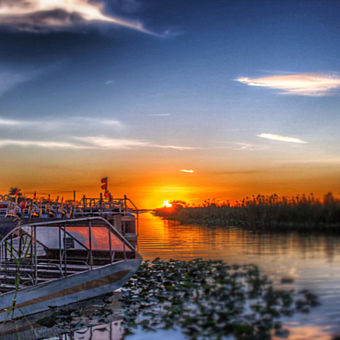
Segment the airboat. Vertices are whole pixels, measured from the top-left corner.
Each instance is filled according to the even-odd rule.
[[[64,219],[70,219],[94,216],[100,216],[106,219],[135,246],[137,244],[138,230],[138,209],[131,199],[125,196],[121,198],[113,198],[111,195],[107,198],[103,198],[103,195],[97,198],[89,198],[84,195],[80,201],[73,200],[59,203],[58,199],[54,201],[44,199],[40,200],[25,198],[20,198],[20,201],[7,195],[0,196],[0,238],[19,225],[31,223]]]
[[[137,270],[142,260],[134,246],[112,222],[119,220],[121,225],[130,221],[122,222],[122,218],[130,217],[118,212],[109,219],[101,214],[94,216],[92,211],[91,216],[39,221],[17,226],[5,235],[0,244],[0,322],[19,318],[88,299],[114,291],[126,283]],[[86,214],[85,207],[82,212]]]

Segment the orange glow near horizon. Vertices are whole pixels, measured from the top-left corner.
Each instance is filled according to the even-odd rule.
[[[36,154],[23,153],[18,161],[8,159],[3,161],[3,166],[0,170],[0,194],[7,194],[10,187],[18,187],[25,196],[32,197],[36,191],[37,198],[51,196],[51,199],[73,199],[73,191],[76,191],[76,200],[80,200],[84,194],[88,197],[98,197],[102,192],[100,179],[108,176],[108,187],[114,198],[122,198],[125,194],[135,203],[138,208],[153,209],[161,206],[162,202],[167,201],[181,200],[189,204],[199,204],[208,199],[214,199],[221,202],[228,200],[231,204],[248,196],[261,194],[266,195],[277,194],[281,196],[292,196],[313,193],[316,198],[322,198],[327,192],[332,192],[335,197],[339,198],[340,192],[339,170],[340,164],[326,165],[322,163],[311,166],[304,164],[287,164],[264,168],[259,165],[253,168],[247,164],[234,166],[218,164],[218,160],[211,159],[209,163],[203,162],[201,152],[199,162],[190,161],[195,169],[194,175],[182,173],[178,164],[171,164],[170,160],[160,163],[148,155],[128,159],[124,154],[124,162],[117,159],[113,162],[110,157],[93,160],[90,156],[86,159],[79,157],[76,161],[68,154],[63,156],[62,162],[50,159],[48,154],[41,152],[40,159]],[[152,168],[145,159],[152,159]],[[47,165],[47,161],[52,163]]]
[[[122,198],[126,194],[136,205],[139,208],[153,209],[161,206],[165,206],[169,207],[170,201],[180,200],[190,204],[196,205],[208,200],[215,200],[219,202],[228,201],[232,204],[248,196],[261,194],[266,195],[270,195],[275,193],[281,196],[294,196],[304,194],[309,195],[312,191],[315,198],[322,199],[325,194],[330,191],[333,193],[334,197],[339,198],[339,191],[333,184],[334,190],[328,190],[316,187],[318,181],[309,185],[296,181],[292,181],[291,186],[286,185],[287,181],[282,181],[279,186],[271,183],[258,183],[251,185],[246,182],[236,185],[231,182],[224,185],[220,185],[211,181],[210,185],[197,183],[190,183],[190,186],[180,185],[156,185],[159,183],[151,183],[139,184],[133,183],[119,186],[111,180],[112,185],[109,184],[109,189],[114,198]],[[20,183],[7,186],[2,188],[0,194],[7,194],[10,186],[19,187],[24,195],[28,197],[33,197],[35,191],[37,198],[47,198],[49,194],[52,200],[56,199],[59,195],[59,201],[63,198],[64,202],[69,199],[73,199],[73,187],[76,192],[76,200],[80,200],[85,195],[88,197],[98,197],[102,191],[96,180],[88,185],[60,186],[54,183],[50,186],[39,187],[31,186],[25,186]],[[306,191],[306,187],[312,188]]]

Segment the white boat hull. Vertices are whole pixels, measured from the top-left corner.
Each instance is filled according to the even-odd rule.
[[[126,283],[137,270],[142,260],[140,259],[134,259],[130,260],[124,260],[73,275],[40,284],[36,286],[9,292],[0,296],[0,322],[34,314],[47,310],[51,307],[58,307],[63,306],[98,296],[111,292],[119,288]],[[16,299],[15,308],[13,308],[13,300]]]

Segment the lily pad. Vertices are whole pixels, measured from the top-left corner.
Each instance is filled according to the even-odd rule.
[[[133,333],[135,328],[141,328],[145,330],[152,330],[174,328],[181,328],[182,332],[190,339],[221,339],[225,337],[232,336],[237,339],[255,339],[263,340],[271,338],[272,331],[283,337],[287,337],[287,331],[282,329],[279,319],[284,315],[291,315],[296,312],[305,313],[318,304],[317,298],[310,292],[306,290],[299,292],[275,289],[271,281],[261,275],[259,269],[253,265],[229,265],[221,261],[204,261],[200,259],[189,261],[179,261],[175,260],[165,261],[156,258],[153,262],[144,262],[133,278],[124,286],[121,299],[125,315],[126,334]]]

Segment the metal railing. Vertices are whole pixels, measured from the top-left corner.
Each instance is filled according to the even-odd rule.
[[[24,286],[31,285],[35,285],[42,282],[66,276],[91,269],[95,266],[113,263],[117,252],[114,248],[113,239],[119,240],[119,247],[121,247],[122,256],[122,260],[126,260],[128,256],[136,258],[140,257],[131,243],[108,221],[104,218],[100,217],[85,217],[87,218],[66,219],[62,220],[33,223],[17,227],[7,234],[0,243],[0,269],[2,276],[0,276],[0,292],[10,288],[13,281],[20,288],[21,282]],[[108,246],[106,250],[99,249],[95,242],[97,228],[101,228],[101,230],[107,230],[107,236]],[[42,234],[49,229],[53,228],[52,233],[57,234],[57,240],[48,239],[44,242]],[[97,252],[104,254],[100,261],[107,262],[103,264],[95,264],[98,258]],[[87,229],[87,238],[83,229],[81,233],[74,232],[78,228],[83,228]],[[78,258],[70,255],[79,252],[83,255]],[[32,279],[27,280],[27,274]]]
[[[41,218],[73,218],[91,215],[103,215],[126,214],[131,213],[137,215],[137,225],[138,223],[138,209],[131,199],[126,196],[122,198],[116,198],[110,197],[109,199],[105,199],[101,196],[98,198],[89,198],[84,195],[80,201],[69,201],[65,203],[56,201],[52,202],[48,201],[41,202],[27,198],[23,198],[19,204],[10,200],[6,201],[8,205],[5,210],[3,215],[12,216],[16,215],[22,218],[31,219],[36,217]],[[132,206],[130,208],[128,202]],[[20,204],[24,201],[24,204]]]

